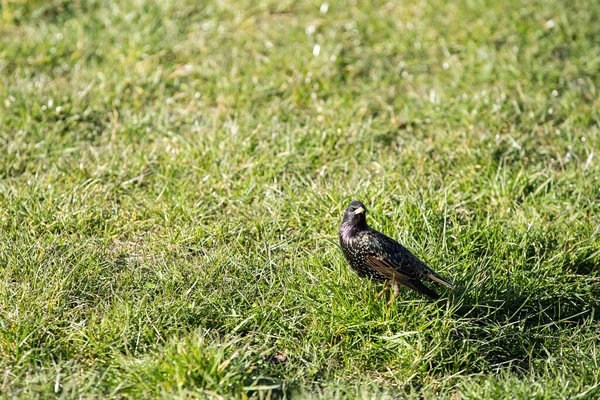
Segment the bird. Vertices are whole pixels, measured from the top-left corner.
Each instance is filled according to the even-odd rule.
[[[432,289],[425,285],[422,281],[432,281],[445,286],[454,291],[456,286],[439,275],[398,242],[382,233],[371,228],[366,221],[367,209],[363,202],[355,200],[351,202],[345,211],[339,231],[339,238],[342,251],[351,268],[361,277],[368,278],[376,282],[384,282],[385,288],[375,296],[376,300],[391,288],[393,289],[393,296],[386,306],[390,306],[399,293],[399,287],[403,286],[434,299],[438,299],[439,295]]]

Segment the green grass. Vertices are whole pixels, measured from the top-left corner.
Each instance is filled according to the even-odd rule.
[[[332,398],[517,399],[598,398],[600,392],[600,4],[595,1],[353,1],[324,4],[320,1],[150,1],[6,0],[1,3],[0,60],[0,394],[4,398],[90,397],[171,398]],[[405,290],[392,308],[372,299],[379,287],[352,274],[337,245],[337,231],[344,208],[354,198],[367,203],[371,225],[397,239],[459,287],[433,303]]]

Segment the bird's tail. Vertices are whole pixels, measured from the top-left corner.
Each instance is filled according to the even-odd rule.
[[[406,286],[414,290],[431,298],[432,299],[436,300],[440,297],[436,292],[417,280],[413,280],[405,284]]]
[[[454,285],[443,278],[431,270],[427,275],[428,278],[434,281],[447,287],[452,290],[455,290],[455,285]]]

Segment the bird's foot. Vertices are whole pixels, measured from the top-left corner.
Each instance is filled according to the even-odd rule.
[[[388,303],[387,302],[387,307],[390,307],[399,293],[399,286],[397,282],[393,282],[393,291],[392,296]]]
[[[389,291],[390,287],[386,285],[386,287],[375,296],[374,299],[375,300],[379,299],[380,297],[388,291]]]

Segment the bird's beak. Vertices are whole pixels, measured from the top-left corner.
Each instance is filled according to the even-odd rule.
[[[354,211],[354,214],[357,215],[365,212],[365,209],[363,207],[359,207],[358,209]]]

